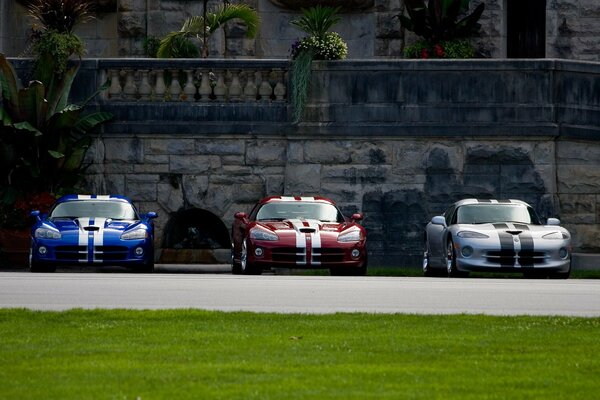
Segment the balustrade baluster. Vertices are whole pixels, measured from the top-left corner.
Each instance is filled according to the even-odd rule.
[[[180,97],[181,92],[182,94],[182,88],[179,81],[179,71],[176,69],[172,69],[171,72],[171,83],[169,88],[170,100],[173,101],[177,101],[181,100]]]
[[[244,93],[243,100],[247,102],[255,102],[257,95],[257,86],[255,82],[255,72],[252,70],[247,70],[246,73],[247,80],[246,84],[244,88]]]
[[[122,90],[121,88],[119,74],[120,70],[116,69],[117,70],[109,70],[111,82],[108,92],[109,98],[113,101],[117,101],[121,100]]]
[[[240,102],[242,93],[242,88],[239,77],[240,71],[239,69],[232,69],[230,71],[232,75],[232,79],[231,83],[229,87],[229,100],[232,102]]]
[[[195,101],[196,88],[193,82],[193,70],[185,70],[186,75],[187,77],[187,81],[185,85],[183,90],[185,97],[184,97],[186,101],[191,102]]]
[[[154,96],[153,96],[156,101],[164,101],[165,99],[166,87],[164,79],[164,71],[161,69],[154,71],[156,75],[156,80],[154,90]]]
[[[216,84],[214,88],[214,94],[216,98],[216,101],[221,102],[226,102],[227,88],[224,81],[224,70],[216,70],[217,80]]]
[[[141,75],[141,81],[138,90],[138,92],[140,96],[140,100],[143,101],[149,101],[152,92],[152,88],[149,83],[149,70],[140,70],[138,71]]]
[[[211,101],[210,100],[210,96],[212,92],[212,88],[210,84],[209,73],[209,69],[208,71],[207,69],[202,71],[200,87],[199,87],[198,91],[200,95],[200,101],[205,102]]]
[[[125,77],[125,84],[123,88],[123,94],[125,99],[129,101],[133,101],[136,99],[137,89],[135,82],[135,77],[134,75],[136,71],[129,69],[124,71]]]
[[[287,89],[284,83],[284,71],[280,68],[276,68],[275,67],[274,72],[276,79],[276,84],[274,88],[274,94],[276,98],[276,101],[281,102],[285,101],[285,97],[286,95]]]
[[[271,86],[269,81],[269,77],[270,71],[268,71],[262,70],[264,71],[260,71],[260,73],[262,78],[259,89],[259,93],[261,102],[267,102],[271,101],[271,96],[273,92],[273,88]]]

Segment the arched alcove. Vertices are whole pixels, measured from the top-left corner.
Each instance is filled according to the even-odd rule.
[[[231,248],[231,242],[229,232],[222,220],[211,212],[202,209],[194,208],[179,211],[171,214],[164,230],[160,262],[165,263],[210,263],[223,262],[223,255],[228,253]]]

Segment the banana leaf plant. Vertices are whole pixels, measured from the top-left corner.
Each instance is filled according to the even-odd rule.
[[[401,26],[430,42],[433,43],[471,37],[479,31],[480,25],[478,22],[484,10],[485,6],[482,2],[471,13],[459,19],[460,15],[468,12],[470,0],[428,0],[427,4],[422,0],[404,0],[405,8],[409,16],[401,15],[396,16],[400,19]]]
[[[0,104],[0,157],[1,187],[0,200],[6,202],[14,201],[18,194],[46,192],[57,193],[75,186],[81,178],[83,161],[91,140],[90,131],[113,117],[111,113],[103,112],[83,113],[86,104],[102,90],[107,88],[108,84],[103,85],[100,89],[81,104],[68,104],[68,97],[79,66],[75,65],[65,72],[62,79],[47,88],[42,82],[33,80],[24,88],[15,71],[4,55],[0,53],[0,83],[2,91],[2,100]]]

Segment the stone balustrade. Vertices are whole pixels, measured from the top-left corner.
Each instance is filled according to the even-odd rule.
[[[117,59],[105,59],[100,62],[100,84],[109,80],[111,86],[102,93],[103,101],[113,102],[117,101],[136,102],[211,102],[215,103],[256,102],[287,102],[288,94],[288,63],[284,60],[271,61],[267,60],[195,60]]]

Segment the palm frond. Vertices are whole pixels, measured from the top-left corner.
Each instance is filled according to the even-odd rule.
[[[235,19],[239,19],[243,21],[247,27],[247,31],[246,35],[251,38],[255,36],[258,30],[260,19],[256,11],[247,5],[243,4],[227,4],[222,6],[214,13],[207,14],[207,24],[209,33],[212,33],[229,21]]]
[[[312,36],[321,37],[334,25],[338,23],[341,18],[336,15],[340,8],[338,8],[317,6],[302,10],[303,14],[299,19],[290,21],[290,23]]]

